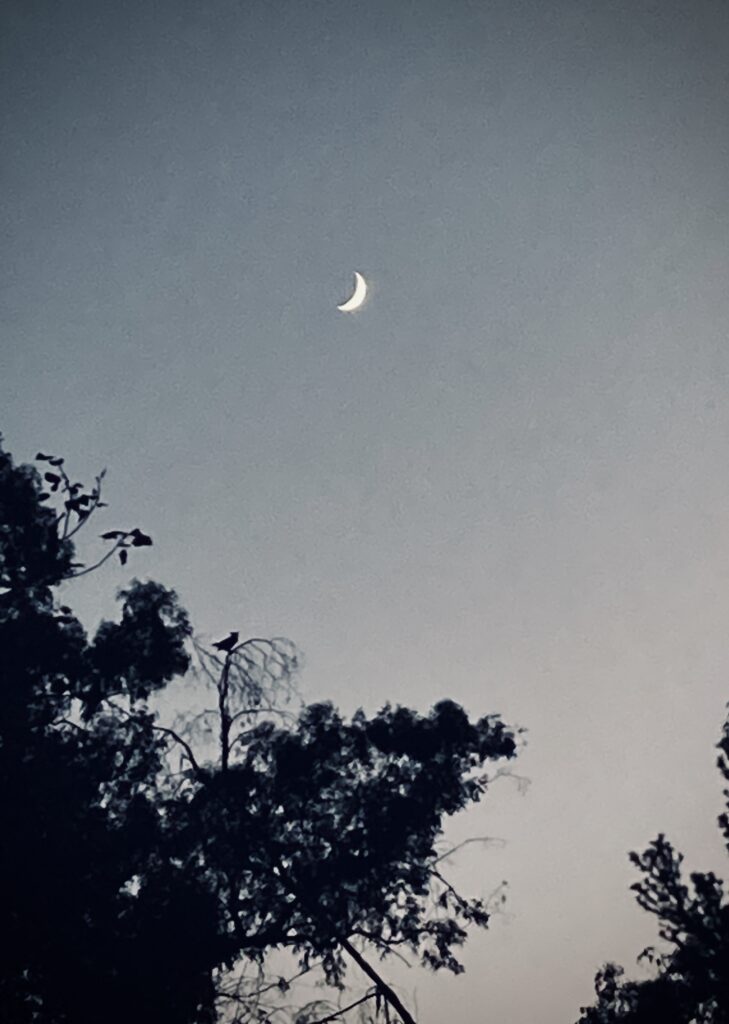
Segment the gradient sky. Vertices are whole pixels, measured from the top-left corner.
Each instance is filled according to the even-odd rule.
[[[79,479],[109,466],[105,528],[140,525],[156,546],[133,557],[131,569],[175,586],[202,634],[286,634],[305,651],[304,696],[373,711],[388,699],[426,709],[443,696],[528,728],[528,747],[516,769],[533,780],[524,796],[506,779],[452,834],[501,836],[504,845],[464,851],[450,872],[474,896],[509,879],[507,912],[468,942],[463,978],[408,974],[404,992],[416,992],[420,1024],[569,1024],[592,997],[592,976],[606,958],[631,964],[656,931],[627,890],[635,875],[625,855],[665,830],[696,869],[726,870],[715,820],[722,803],[714,750],[729,697],[729,287],[729,7],[720,0],[533,0],[251,0],[84,2],[6,2],[1,60],[4,236],[0,413],[7,446],[21,462],[40,449],[65,454]],[[72,598],[91,626],[129,573],[109,565]],[[371,296],[360,314],[339,314],[356,268],[368,275]]]

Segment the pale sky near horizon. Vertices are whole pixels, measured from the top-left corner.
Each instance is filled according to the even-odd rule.
[[[407,975],[404,992],[416,990],[420,1024],[570,1024],[591,998],[594,972],[608,958],[627,966],[657,932],[628,891],[636,877],[626,858],[663,830],[686,854],[688,868],[727,872],[716,822],[722,798],[714,751],[729,698],[729,287],[729,7],[721,2],[462,0],[251,0],[6,3],[1,60],[3,255],[0,428],[17,461],[29,461],[38,449],[63,454],[81,479],[108,465],[106,528],[139,525],[156,543],[80,588],[75,603],[91,624],[133,572],[176,588],[201,632],[286,635],[305,653],[304,696],[373,711],[388,700],[426,709],[443,696],[527,728],[528,747],[513,768],[532,780],[525,795],[505,780],[452,834],[499,836],[504,845],[464,851],[452,868],[453,879],[474,896],[509,880],[507,912],[467,942],[464,977]],[[339,314],[356,268],[367,276],[371,294],[357,315]]]

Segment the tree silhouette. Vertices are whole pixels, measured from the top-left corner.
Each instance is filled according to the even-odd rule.
[[[153,543],[139,528],[102,533],[105,551],[87,564],[75,561],[76,534],[105,503],[101,499],[103,472],[90,490],[71,480],[60,457],[38,453],[46,471],[15,464],[0,445],[0,650],[2,654],[2,714],[0,718],[0,891],[8,953],[0,962],[0,1019],[19,1024],[147,1024],[211,1024],[215,1021],[281,1021],[291,1017],[284,998],[293,981],[270,973],[271,953],[295,957],[299,975],[319,969],[330,986],[343,987],[349,962],[363,971],[370,988],[350,1005],[411,1024],[414,1019],[379,970],[380,959],[408,950],[432,969],[462,970],[456,955],[469,925],[486,926],[490,912],[484,901],[462,897],[442,873],[438,845],[446,818],[480,799],[488,786],[485,763],[516,755],[515,734],[495,715],[472,722],[457,704],[443,700],[427,715],[388,705],[370,719],[361,712],[346,720],[327,702],[293,711],[289,698],[298,657],[294,646],[281,638],[223,642],[209,647],[197,640],[174,592],[154,582],[133,581],[119,592],[120,619],[102,622],[92,639],[57,593],[59,586],[98,568],[115,554],[124,566],[131,550]],[[213,694],[212,706],[180,723],[162,724],[150,703],[156,693],[191,671]],[[300,1008],[297,1020],[331,1019],[345,1011],[322,999]]]
[[[712,873],[693,872],[690,876],[691,888],[684,883],[681,870],[682,856],[661,833],[642,854],[630,853],[630,859],[642,872],[642,879],[632,886],[640,906],[658,918],[660,937],[668,947],[663,953],[650,946],[638,958],[655,966],[655,977],[641,981],[624,980],[624,968],[609,962],[597,975],[595,985],[597,997],[595,1005],[581,1010],[580,1024],[654,1024],[729,1024],[729,907],[723,891],[723,882]],[[729,853],[729,721],[727,717],[719,745],[718,767],[727,785],[723,791],[727,808],[717,820]]]

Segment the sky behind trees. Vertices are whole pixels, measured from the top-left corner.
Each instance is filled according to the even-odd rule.
[[[629,964],[654,933],[627,890],[634,876],[626,854],[665,830],[693,867],[723,869],[715,819],[722,803],[713,759],[726,703],[729,548],[727,289],[729,12],[718,3],[472,3],[228,2],[143,4],[8,4],[2,33],[4,264],[1,407],[7,445],[19,462],[46,448],[61,452],[86,479],[106,464],[115,525],[127,518],[156,537],[144,571],[178,590],[198,627],[216,639],[230,629],[290,637],[305,651],[304,696],[373,710],[389,699],[425,709],[443,696],[529,727],[529,746],[518,768],[533,780],[525,797],[501,782],[463,831],[502,837],[506,845],[464,852],[457,868],[470,892],[510,880],[508,912],[466,950],[466,978],[418,980],[419,1019],[428,1024],[458,1005],[458,1024],[494,1020],[568,1022],[591,996],[593,971],[608,957]],[[337,314],[357,268],[368,276],[371,297],[356,317]],[[110,613],[107,582],[89,580],[79,607],[92,621]]]

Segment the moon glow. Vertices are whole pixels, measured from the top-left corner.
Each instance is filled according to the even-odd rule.
[[[354,291],[350,298],[342,304],[337,306],[337,309],[342,312],[353,312],[361,307],[367,294],[367,284],[361,273],[355,271],[354,275],[355,279],[355,286]]]

